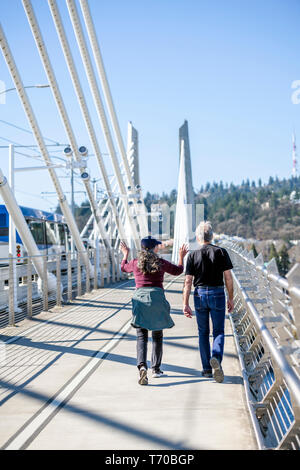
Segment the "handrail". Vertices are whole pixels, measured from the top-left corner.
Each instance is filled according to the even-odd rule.
[[[5,263],[0,268],[0,304],[1,308],[0,329],[11,326],[27,317],[31,317],[54,306],[61,307],[64,302],[70,302],[76,297],[102,287],[106,284],[118,281],[126,276],[121,270],[120,250],[112,248],[112,258],[106,248],[106,246],[98,246],[87,251],[89,263],[85,263],[84,252],[72,251],[61,253],[41,254],[35,257],[40,258],[42,269],[40,274],[35,268],[34,256],[29,256],[1,258],[0,262]]]
[[[254,259],[252,251],[244,250],[235,242],[229,239],[222,240],[218,243],[229,251],[234,266],[233,273],[235,296],[235,307],[234,312],[229,314],[237,347],[237,351],[240,359],[245,386],[246,397],[259,448],[294,449],[300,449],[300,340],[300,265],[294,265],[285,278],[279,275],[276,263],[273,259],[265,266],[261,255]]]
[[[254,266],[264,274],[268,279],[273,281],[278,285],[283,288],[288,290],[289,288],[288,281],[284,278],[279,275],[280,274],[276,275],[268,272],[264,265],[258,265],[252,260],[243,255],[243,254],[234,248],[234,247],[230,246],[230,250],[235,252],[236,253],[248,263],[253,265]],[[300,298],[300,289],[299,291],[299,300]]]
[[[257,326],[261,332],[262,336],[266,343],[273,358],[276,362],[282,373],[289,387],[289,389],[294,395],[298,405],[300,408],[300,382],[299,378],[294,371],[287,360],[285,356],[282,352],[277,346],[263,319],[260,317],[258,312],[252,301],[250,300],[234,273],[233,275],[245,301],[253,317]]]

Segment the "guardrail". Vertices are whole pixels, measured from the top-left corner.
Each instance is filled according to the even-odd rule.
[[[43,271],[42,275],[37,274],[33,257],[24,256],[18,259],[18,264],[16,265],[12,256],[6,259],[1,258],[0,277],[0,329],[7,326],[11,326],[27,317],[31,318],[32,316],[55,307],[60,307],[65,303],[71,302],[75,298],[91,291],[102,287],[106,284],[115,282],[128,276],[120,271],[121,252],[112,249],[111,258],[103,246],[98,249],[88,249],[90,263],[86,264],[82,255],[79,251],[56,254],[42,255],[37,258],[42,259]]]
[[[228,250],[234,266],[233,273],[235,288],[235,308],[233,313],[229,315],[232,325],[241,365],[248,405],[258,443],[260,449],[300,449],[300,291],[300,265],[296,264],[289,272],[285,278],[279,276],[275,258],[265,265],[261,254],[254,258],[253,252],[245,250],[237,243],[228,240],[218,243]]]

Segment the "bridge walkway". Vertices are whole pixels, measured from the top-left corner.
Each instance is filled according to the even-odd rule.
[[[149,386],[139,386],[135,357],[136,341],[135,329],[130,326],[131,306],[130,300],[134,289],[134,280],[127,280],[77,298],[72,305],[40,314],[30,320],[24,320],[19,326],[0,330],[0,340],[5,341],[6,358],[0,368],[0,448],[9,449],[256,449],[256,443],[247,409],[240,369],[229,319],[226,320],[226,337],[224,363],[225,379],[223,385],[201,377],[195,317],[191,320],[184,317],[181,312],[183,277],[167,278],[165,284],[167,298],[171,305],[175,327],[164,332],[164,354],[162,367],[166,375],[159,379],[153,379],[149,373]]]

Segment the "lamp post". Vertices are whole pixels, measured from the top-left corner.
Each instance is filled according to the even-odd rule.
[[[16,280],[17,282],[16,267],[16,227],[10,214],[9,216],[9,256],[12,256],[12,265],[13,285],[16,287],[13,289],[14,295],[14,309],[17,313],[20,310],[17,305],[18,305],[17,298],[17,285]],[[10,143],[9,148],[9,184],[11,188],[12,193],[14,194],[14,145]]]

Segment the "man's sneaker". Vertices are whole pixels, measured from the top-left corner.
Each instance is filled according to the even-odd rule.
[[[212,378],[213,376],[212,371],[208,370],[203,370],[201,373],[202,377],[208,378]]]
[[[224,381],[224,375],[222,367],[219,361],[216,357],[212,357],[210,360],[210,365],[212,366],[213,370],[213,376],[216,382],[221,383]]]
[[[146,385],[148,384],[147,371],[147,370],[143,365],[139,370],[140,377],[138,383],[141,385]]]
[[[159,378],[164,374],[163,371],[159,370],[161,369],[155,370],[153,368],[152,373],[152,377],[155,378]]]

